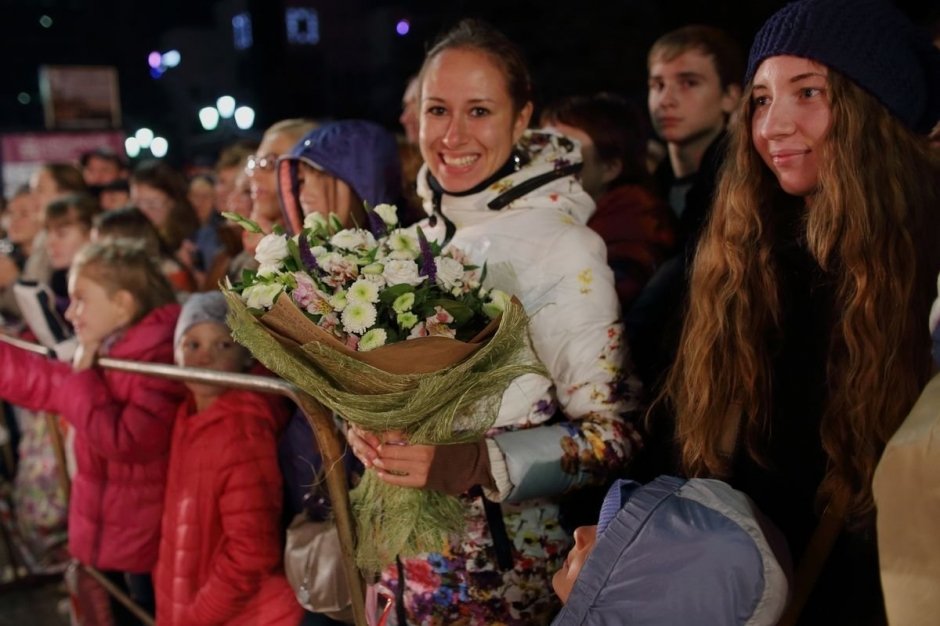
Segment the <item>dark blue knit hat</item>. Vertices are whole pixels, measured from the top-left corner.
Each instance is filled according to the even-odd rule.
[[[916,132],[927,133],[940,118],[940,53],[925,34],[917,29],[901,12],[886,0],[798,0],[787,5],[771,17],[758,32],[750,51],[745,83],[750,83],[760,63],[767,58],[780,55],[789,55],[811,59],[839,72],[871,94],[905,125]]]

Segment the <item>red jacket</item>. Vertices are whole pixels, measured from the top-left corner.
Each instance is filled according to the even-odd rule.
[[[303,613],[282,571],[283,556],[281,514],[283,483],[277,460],[277,433],[289,415],[281,399],[246,391],[230,390],[219,396],[209,408],[197,413],[191,398],[180,408],[174,429],[159,558],[154,577],[158,625],[163,626],[236,625],[297,626]]]
[[[627,310],[659,265],[671,255],[676,243],[674,220],[670,209],[655,195],[640,185],[628,184],[613,188],[598,199],[596,211],[586,224],[600,235],[607,245],[608,263],[614,272],[616,287],[623,312]]]
[[[80,561],[101,569],[140,573],[150,572],[156,561],[172,423],[185,390],[181,384],[164,379],[97,368],[74,372],[69,364],[52,360],[0,342],[0,397],[18,406],[61,414],[75,429],[75,454],[77,468],[71,491],[68,530],[70,552]],[[106,353],[111,358],[172,364],[172,338],[180,307],[173,303],[154,310],[120,336]]]

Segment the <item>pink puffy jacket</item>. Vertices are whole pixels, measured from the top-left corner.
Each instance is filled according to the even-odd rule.
[[[72,487],[68,527],[70,552],[80,561],[102,569],[138,573],[149,573],[155,564],[159,545],[160,525],[173,420],[186,389],[178,382],[94,367],[76,374],[70,366],[0,342],[0,398],[29,409],[57,412],[75,428],[75,452],[77,468]],[[108,350],[107,357],[159,363],[172,363],[174,327],[181,307],[173,303],[154,310],[122,334]]]

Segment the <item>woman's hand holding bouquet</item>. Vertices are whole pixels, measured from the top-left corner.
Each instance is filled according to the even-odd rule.
[[[546,374],[528,344],[526,315],[520,303],[502,291],[484,288],[485,269],[468,262],[460,251],[428,241],[419,227],[399,228],[395,206],[381,205],[367,211],[369,228],[344,228],[334,216],[307,215],[302,231],[293,237],[276,231],[263,237],[256,251],[259,270],[244,273],[240,284],[225,286],[232,310],[229,321],[233,334],[267,367],[304,390],[350,424],[348,438],[356,454],[370,468],[352,495],[359,540],[356,559],[363,570],[376,572],[400,556],[443,549],[447,533],[462,527],[462,507],[453,496],[489,480],[484,434],[494,422],[503,392],[512,380],[524,374]],[[249,230],[261,232],[255,223],[229,215]]]

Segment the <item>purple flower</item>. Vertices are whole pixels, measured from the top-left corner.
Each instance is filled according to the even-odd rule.
[[[419,276],[427,276],[430,283],[434,283],[436,279],[436,266],[434,256],[431,250],[430,245],[424,234],[422,229],[419,227],[416,229],[420,248],[422,260],[419,272]]]
[[[299,252],[301,260],[307,270],[311,272],[320,270],[319,266],[311,250],[307,237],[302,233],[298,239]]]
[[[385,236],[387,233],[387,228],[385,223],[373,210],[366,210],[368,225],[370,231],[376,239]]]

